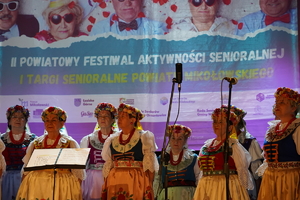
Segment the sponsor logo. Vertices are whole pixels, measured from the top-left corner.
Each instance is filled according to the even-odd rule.
[[[168,99],[166,97],[162,97],[160,100],[160,104],[165,105],[168,103]]]
[[[122,103],[123,103],[131,105],[134,105],[134,99],[133,99],[119,98],[120,105]]]
[[[259,106],[255,106],[257,107],[254,107],[254,115],[263,115],[262,110],[263,109]]]
[[[81,117],[89,117],[89,118],[93,117],[94,113],[90,111],[82,111],[81,113]]]
[[[77,108],[78,107],[81,105],[81,98],[75,98],[74,100],[74,104]]]
[[[85,106],[93,106],[94,100],[92,99],[87,99],[75,98],[74,101],[74,105],[77,107],[82,106],[80,105]]]
[[[256,96],[256,100],[260,102],[261,102],[265,99],[265,95],[262,93],[258,93]]]
[[[41,115],[43,111],[43,109],[35,109],[33,112],[33,116],[31,117],[36,118],[41,118]]]

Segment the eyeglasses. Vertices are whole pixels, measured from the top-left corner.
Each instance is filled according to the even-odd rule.
[[[14,11],[18,9],[19,3],[18,1],[10,1],[12,2],[8,2],[6,3],[0,2],[0,11],[3,11],[4,10],[4,6],[7,6],[7,9],[11,11]]]
[[[24,121],[26,119],[23,117],[12,116],[11,119],[15,120],[19,119],[18,120]]]
[[[67,14],[66,14],[63,16],[56,14],[55,14],[50,17],[49,17],[52,23],[56,24],[56,25],[60,23],[61,23],[61,22],[63,18],[65,22],[70,23],[74,20],[75,16],[73,13],[69,13]]]
[[[204,1],[206,5],[209,6],[213,6],[215,4],[216,0],[191,0],[191,2],[195,7],[199,7]]]

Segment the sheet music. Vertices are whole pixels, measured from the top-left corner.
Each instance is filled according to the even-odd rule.
[[[90,149],[91,148],[63,148],[61,149],[36,149],[34,150],[26,167],[24,168],[37,167],[49,166],[62,165],[78,165],[85,166],[87,161]]]

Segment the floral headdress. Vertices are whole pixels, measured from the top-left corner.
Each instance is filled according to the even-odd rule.
[[[171,136],[173,131],[176,130],[176,132],[180,132],[182,129],[184,133],[183,133],[185,138],[191,137],[190,136],[192,132],[192,130],[190,128],[183,125],[177,124],[173,125],[168,125],[168,131],[167,129],[168,137],[170,137]]]
[[[29,110],[27,108],[20,105],[14,105],[16,106],[12,106],[7,109],[6,114],[7,120],[10,120],[13,114],[17,112],[19,112],[23,114],[26,119],[27,122],[28,117],[29,119],[30,114]]]
[[[137,125],[137,128],[141,129],[142,127],[140,123],[140,119],[141,121],[144,117],[144,114],[138,109],[134,107],[124,103],[121,103],[118,108],[118,113],[123,112],[124,112],[128,113],[130,117],[136,118],[137,122],[136,121]]]
[[[213,111],[212,116],[212,118],[213,120],[220,116],[225,117],[223,118],[227,118],[227,111],[228,109],[223,107],[221,108],[217,108]],[[230,111],[230,118],[229,120],[233,123],[234,127],[238,122],[238,120],[237,116],[234,112]]]
[[[65,122],[67,118],[67,114],[66,113],[62,108],[58,107],[49,107],[45,109],[44,109],[41,116],[42,120],[45,122],[47,115],[52,114],[54,114],[58,116],[59,120]]]
[[[233,105],[231,105],[231,107],[230,107],[232,112],[234,112],[238,118],[244,118],[246,116],[247,112]],[[228,109],[227,108],[229,107],[226,105],[222,105],[221,109],[222,108]]]
[[[94,112],[94,116],[97,118],[100,111],[104,110],[105,111],[109,111],[115,118],[117,115],[117,110],[112,104],[104,102],[105,103],[99,103],[95,109]]]
[[[293,90],[289,88],[283,87],[279,87],[281,88],[278,88],[274,95],[276,99],[277,98],[281,96],[282,96],[288,99],[294,101],[298,106],[300,103],[300,94],[296,91]]]

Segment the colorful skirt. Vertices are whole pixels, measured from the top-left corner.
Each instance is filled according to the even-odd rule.
[[[126,199],[137,200],[153,200],[154,198],[153,191],[152,182],[150,183],[150,175],[149,171],[144,172],[142,168],[112,168],[108,176],[105,180],[105,184],[103,186],[102,196],[102,200],[121,199],[128,200]]]
[[[20,186],[21,180],[21,170],[8,170],[3,174],[2,181],[1,190],[2,188],[2,200],[10,200],[15,199],[17,193]]]
[[[268,167],[264,173],[258,197],[258,200],[300,200],[300,170],[299,168],[289,169],[278,169],[270,168]]]
[[[82,200],[82,196],[80,184],[78,178],[73,175],[69,170],[58,170],[55,176],[55,186],[54,183],[54,175],[53,170],[38,170],[36,171],[32,171],[25,176],[22,182],[17,195],[16,199],[29,200],[55,199],[62,200]],[[55,189],[53,193],[54,187]]]
[[[82,182],[82,189],[83,199],[86,200],[100,200],[101,198],[102,191],[101,189],[104,183],[104,178],[102,174],[102,170],[87,169],[87,175],[86,179]]]
[[[168,200],[192,200],[194,195],[195,189],[196,189],[195,187],[187,186],[177,186],[175,187],[168,187]],[[160,193],[157,199],[158,200],[165,200],[165,189],[163,189]]]
[[[200,179],[195,192],[194,196],[194,200],[225,200],[226,198],[226,182],[225,175],[213,175],[209,176],[204,176]],[[232,200],[248,200],[250,199],[246,189],[241,185],[239,180],[238,175],[234,174],[229,176],[229,185],[230,195]]]

